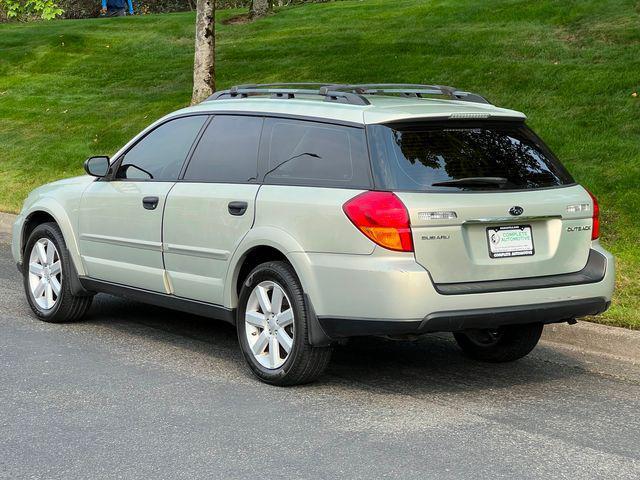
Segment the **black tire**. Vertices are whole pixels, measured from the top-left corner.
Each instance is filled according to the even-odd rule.
[[[461,332],[455,332],[454,336],[459,346],[467,356],[480,361],[497,363],[514,361],[523,357],[532,351],[539,341],[543,328],[543,323],[532,323],[530,324],[504,326],[496,329],[472,330]]]
[[[323,372],[329,363],[332,351],[332,347],[315,347],[309,343],[307,322],[308,312],[304,299],[303,291],[296,273],[288,263],[280,261],[274,261],[261,264],[252,270],[244,281],[240,294],[236,320],[238,337],[242,353],[250,370],[261,380],[269,384],[281,386],[289,386],[310,383],[317,379]],[[290,301],[290,306],[294,314],[294,327],[293,346],[285,361],[279,368],[269,369],[260,364],[249,347],[245,326],[245,314],[249,298],[254,288],[260,283],[265,281],[271,281],[281,286]]]
[[[28,302],[33,312],[37,318],[45,322],[58,323],[73,322],[81,320],[92,303],[93,295],[81,296],[74,295],[71,291],[69,277],[74,271],[71,266],[71,259],[62,234],[57,224],[53,223],[44,223],[37,226],[31,233],[26,243],[23,255],[23,284]],[[52,242],[57,250],[62,269],[60,276],[61,289],[53,307],[49,309],[44,309],[36,302],[31,290],[29,279],[29,260],[31,252],[35,243],[45,238]]]

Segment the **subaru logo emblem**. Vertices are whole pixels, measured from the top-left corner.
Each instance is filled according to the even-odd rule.
[[[518,216],[522,214],[524,211],[524,209],[522,207],[518,206],[514,206],[509,209],[509,213],[514,216]]]

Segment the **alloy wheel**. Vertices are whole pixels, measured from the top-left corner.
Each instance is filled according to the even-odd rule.
[[[256,360],[264,367],[268,369],[276,369],[282,366],[291,352],[294,342],[294,313],[289,299],[283,288],[275,282],[269,281],[264,281],[255,286],[248,299],[245,314],[245,331],[249,347]]]
[[[47,238],[40,238],[33,246],[30,254],[29,263],[29,273],[28,271],[30,291],[34,301],[43,310],[48,310],[52,309],[60,298],[62,287],[61,283],[62,273],[62,267],[59,253],[53,242]]]

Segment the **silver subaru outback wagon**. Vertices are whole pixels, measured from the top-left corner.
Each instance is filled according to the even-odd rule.
[[[96,292],[105,292],[234,323],[243,357],[257,378],[274,385],[293,385],[315,380],[327,366],[333,345],[359,335],[403,336],[451,331],[464,353],[480,361],[509,362],[528,354],[539,340],[544,325],[602,313],[609,307],[614,285],[614,260],[599,243],[598,201],[578,184],[545,145],[527,126],[523,113],[496,107],[477,94],[434,85],[387,85],[280,84],[239,86],[215,94],[205,102],[167,115],[136,136],[112,157],[92,157],[84,164],[88,175],[55,182],[36,189],[28,196],[14,226],[12,252],[23,276],[27,299],[36,317],[49,322],[72,322],[84,317]]]

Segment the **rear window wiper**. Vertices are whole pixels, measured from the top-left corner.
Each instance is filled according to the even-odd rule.
[[[456,179],[433,183],[431,186],[458,186],[462,187],[467,186],[473,186],[494,185],[499,187],[503,187],[508,181],[508,179],[501,177],[470,177],[464,178]]]
[[[321,159],[323,158],[319,155],[315,153],[308,152],[304,152],[299,154],[295,155],[292,156],[269,170],[265,173],[264,178],[265,178],[274,171],[281,167],[288,162],[293,160],[304,156],[308,156],[314,158]]]

